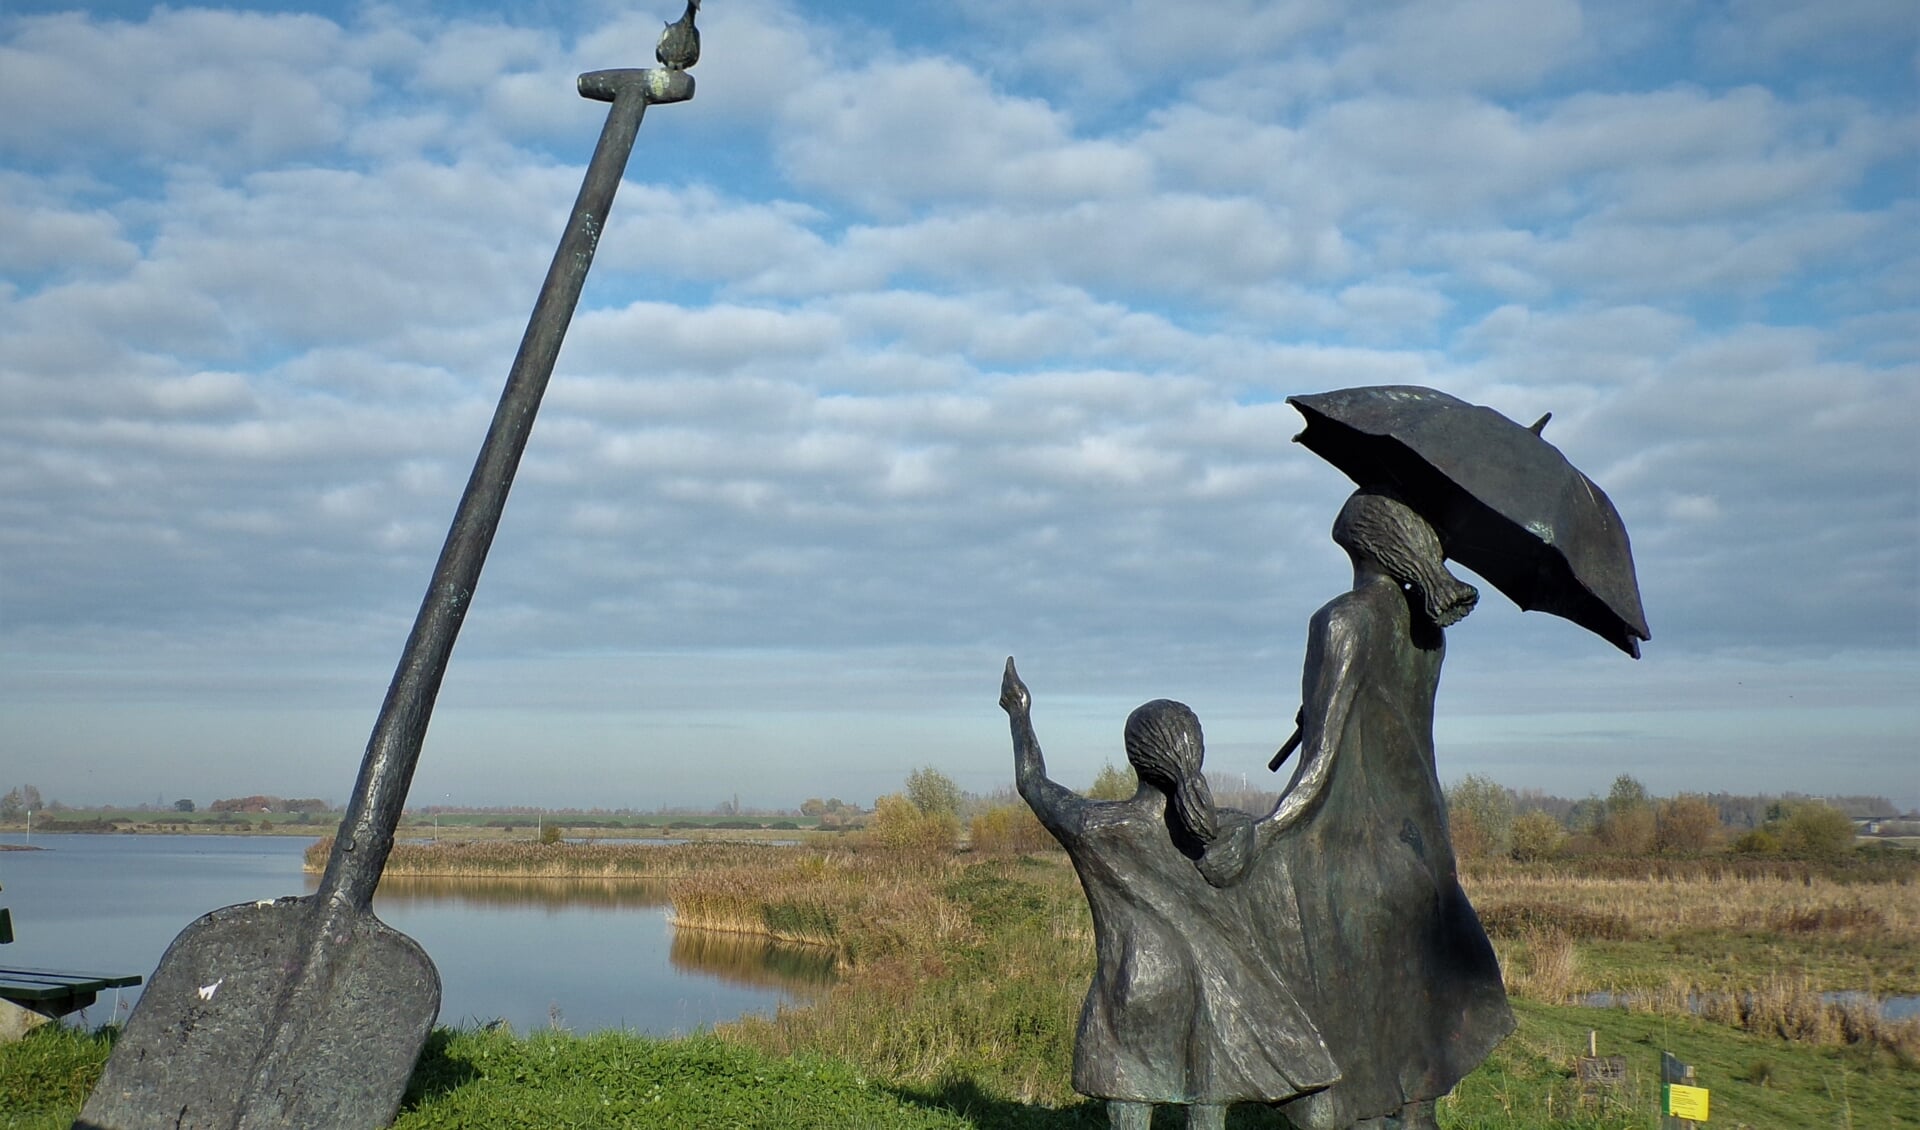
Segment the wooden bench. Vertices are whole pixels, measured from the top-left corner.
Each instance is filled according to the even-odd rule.
[[[92,1005],[100,991],[139,985],[143,979],[136,975],[110,975],[80,972],[68,972],[29,968],[0,968],[0,998],[50,1018],[57,1018]]]
[[[48,1018],[55,1019],[90,1006],[102,990],[140,985],[143,979],[136,975],[111,975],[82,972],[66,972],[24,967],[0,968],[0,999]],[[0,906],[0,945],[14,941],[10,911]]]

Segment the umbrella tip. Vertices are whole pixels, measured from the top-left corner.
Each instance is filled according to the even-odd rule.
[[[1546,425],[1552,417],[1552,412],[1547,412],[1531,425],[1529,430],[1537,436],[1541,436]]]

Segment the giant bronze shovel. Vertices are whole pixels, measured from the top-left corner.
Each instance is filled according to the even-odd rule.
[[[646,106],[691,98],[693,80],[680,69],[593,71],[578,81],[582,95],[612,103],[601,137],[366,750],[354,792],[317,893],[218,909],[185,928],[163,956],[75,1126],[119,1130],[142,1128],[259,1128],[364,1130],[390,1123],[439,1009],[439,975],[418,943],[380,922],[369,909],[398,823],[439,685]]]

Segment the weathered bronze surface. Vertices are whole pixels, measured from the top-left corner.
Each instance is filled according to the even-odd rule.
[[[1161,700],[1144,705],[1128,720],[1126,749],[1142,783],[1134,797],[1123,801],[1091,801],[1048,779],[1031,719],[1031,698],[1009,658],[1003,677],[1002,705],[1010,715],[1018,791],[1069,854],[1091,906],[1098,966],[1078,1024],[1073,1069],[1074,1089],[1109,1101],[1115,1125],[1144,1125],[1151,1103],[1172,1103],[1190,1107],[1190,1126],[1216,1125],[1230,1102],[1285,1100],[1332,1083],[1338,1072],[1311,1021],[1253,939],[1258,924],[1242,891],[1209,885],[1195,865],[1216,833],[1218,817],[1201,771],[1200,725],[1184,705]]]
[[[1354,588],[1323,607],[1311,621],[1302,686],[1301,755],[1293,778],[1275,809],[1239,835],[1238,852],[1223,852],[1242,869],[1217,869],[1247,897],[1257,927],[1255,941],[1304,1002],[1343,1075],[1333,1087],[1288,1105],[1288,1116],[1303,1130],[1332,1130],[1387,1116],[1414,1127],[1431,1118],[1431,1103],[1471,1071],[1514,1026],[1494,953],[1458,881],[1431,736],[1434,704],[1444,653],[1443,627],[1471,611],[1475,592],[1445,572],[1434,533],[1411,509],[1389,498],[1360,491],[1344,508],[1334,534],[1354,561]]]
[[[438,1009],[441,984],[433,964],[418,944],[377,920],[369,906],[389,853],[438,690],[646,106],[691,98],[694,80],[682,71],[626,70],[591,72],[579,78],[581,95],[612,103],[600,138],[365,752],[357,783],[317,893],[219,909],[194,922],[170,944],[75,1126],[100,1130],[207,1128],[262,1130],[362,1130],[391,1122]]]
[[[1575,621],[1637,658],[1639,641],[1650,639],[1625,526],[1607,495],[1540,435],[1547,418],[1529,429],[1488,408],[1473,405],[1435,390],[1411,386],[1377,386],[1288,398],[1308,421],[1297,440],[1348,474],[1359,486],[1389,489],[1401,496],[1439,532],[1447,555],[1487,579],[1524,609],[1546,611]]]
[[[1353,586],[1311,619],[1297,728],[1269,765],[1276,770],[1297,747],[1301,756],[1284,794],[1264,817],[1215,808],[1201,776],[1199,721],[1179,703],[1151,702],[1128,720],[1127,748],[1142,785],[1129,802],[1093,803],[1047,780],[1030,719],[1030,700],[1009,659],[1000,701],[1011,717],[1019,791],[1071,856],[1093,912],[1098,963],[1077,1034],[1074,1088],[1107,1100],[1114,1127],[1147,1127],[1153,1102],[1188,1105],[1190,1126],[1221,1127],[1229,1102],[1277,1102],[1299,1130],[1436,1130],[1435,1104],[1514,1028],[1495,954],[1459,883],[1434,756],[1433,717],[1447,629],[1474,610],[1479,593],[1446,568],[1455,556],[1521,604],[1569,617],[1634,655],[1648,634],[1625,530],[1608,498],[1532,428],[1429,389],[1394,386],[1289,398],[1309,420],[1300,440],[1360,483],[1333,526],[1354,567]]]
[[[700,6],[700,0],[687,0],[686,8],[681,18],[667,25],[656,42],[656,60],[670,71],[683,71],[697,63],[700,55],[700,33],[694,21]]]

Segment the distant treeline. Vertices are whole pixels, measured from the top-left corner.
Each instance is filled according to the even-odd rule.
[[[745,819],[779,819],[811,814],[799,808],[743,807],[732,801],[723,801],[709,807],[664,805],[649,809],[633,807],[564,807],[517,805],[435,805],[409,806],[408,813],[420,815],[495,815],[526,818],[530,825],[536,817],[562,818],[572,827],[594,826],[589,822],[597,820],[605,822],[605,826],[622,826],[633,824],[656,826],[666,820],[684,817],[737,817]]]
[[[1777,817],[1783,808],[1802,803],[1817,802],[1838,810],[1851,819],[1889,818],[1901,815],[1901,810],[1888,797],[1863,795],[1821,796],[1792,792],[1777,794],[1736,794],[1725,792],[1684,794],[1699,797],[1714,808],[1722,825],[1731,829],[1754,829]],[[1531,811],[1545,812],[1569,829],[1592,826],[1606,810],[1608,799],[1596,795],[1576,800],[1554,795],[1535,789],[1522,789],[1512,792],[1516,815]]]
[[[792,820],[771,820],[732,818],[689,819],[660,821],[652,818],[600,819],[570,815],[568,810],[546,810],[534,816],[513,816],[483,822],[481,826],[510,830],[540,826],[557,826],[576,831],[601,829],[620,830],[639,828],[658,828],[669,831],[677,829],[756,830],[799,830],[802,826]]]
[[[244,797],[219,799],[212,802],[208,807],[210,812],[261,813],[313,813],[329,811],[326,801],[316,798],[288,799],[267,795],[253,795]]]
[[[1893,833],[1895,807],[1886,797],[1681,793],[1671,797],[1654,797],[1634,776],[1622,774],[1606,796],[1571,801],[1534,790],[1516,792],[1482,776],[1470,775],[1446,788],[1449,826],[1457,855],[1469,859],[1510,856],[1521,861],[1596,854],[1681,856],[1720,852],[1805,859],[1833,858],[1851,852],[1867,821],[1882,821],[1881,834]]]

